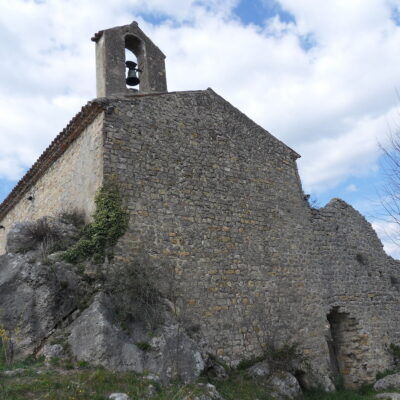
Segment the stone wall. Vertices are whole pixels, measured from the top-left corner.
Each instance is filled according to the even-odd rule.
[[[102,181],[103,175],[103,159],[102,155],[103,149],[102,144],[103,140],[101,131],[103,122],[103,114],[101,113],[96,118],[67,149],[49,168],[43,176],[31,187],[29,191],[8,213],[0,222],[5,228],[0,231],[0,253],[4,253],[6,236],[13,223],[28,220],[34,220],[44,216],[55,215],[61,211],[79,210],[84,212],[88,218],[94,211],[94,196]],[[28,200],[28,196],[32,196],[32,200]]]
[[[386,348],[391,342],[399,342],[399,320],[395,312],[399,305],[394,284],[399,274],[398,263],[386,255],[375,233],[363,217],[344,202],[336,200],[320,210],[312,210],[304,199],[295,161],[298,155],[211,91],[173,93],[112,101],[115,109],[105,120],[105,176],[118,176],[131,217],[128,231],[119,244],[116,253],[116,260],[127,263],[144,253],[149,257],[148,266],[158,274],[161,288],[176,299],[182,317],[201,327],[216,355],[233,364],[259,353],[271,343],[299,343],[315,368],[323,374],[330,374],[332,370],[328,343],[331,339],[331,328],[327,316],[334,308],[348,315],[353,324],[343,325],[356,330],[355,343],[351,348],[341,347],[342,353],[354,363],[341,363],[346,384],[352,387],[371,380],[377,371],[387,368],[391,361]]]
[[[148,254],[152,265],[161,265],[166,270],[159,272],[160,281],[170,280],[178,297],[181,313],[201,326],[215,353],[222,358],[233,363],[261,352],[264,341],[274,339],[284,343],[300,336],[309,338],[304,345],[310,353],[315,348],[314,337],[320,337],[321,332],[314,327],[320,320],[308,323],[319,299],[318,291],[308,285],[309,257],[314,239],[309,212],[300,184],[295,161],[298,155],[249,119],[209,89],[202,92],[188,92],[136,98],[115,101],[114,113],[105,120],[105,175],[116,175],[121,183],[131,217],[128,232],[120,243],[116,258],[124,262],[141,252]]]

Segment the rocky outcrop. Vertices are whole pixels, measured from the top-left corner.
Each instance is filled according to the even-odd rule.
[[[254,378],[267,377],[270,375],[271,371],[270,367],[267,361],[262,361],[255,364],[246,370],[247,375],[250,377]]]
[[[280,371],[272,374],[270,378],[268,379],[267,384],[272,390],[271,397],[277,400],[299,400],[303,399],[303,394],[299,383],[295,377],[291,374],[287,372]]]
[[[188,337],[183,328],[170,317],[150,335],[146,334],[139,324],[129,330],[121,328],[115,319],[113,311],[114,307],[110,298],[101,292],[95,297],[93,302],[74,322],[71,327],[71,332],[68,340],[72,353],[77,359],[87,361],[114,370],[129,370],[141,373],[146,370],[158,375],[163,383],[175,379],[179,379],[186,383],[195,381],[204,369],[205,363],[201,348],[195,341]],[[141,339],[140,343],[137,338]]]
[[[44,218],[39,224],[31,223],[17,224],[10,234],[8,240],[9,253],[0,257],[0,326],[7,332],[16,359],[32,354],[44,356],[47,366],[55,359],[82,361],[116,371],[131,371],[149,374],[144,377],[149,381],[149,390],[154,392],[153,382],[164,384],[178,379],[186,383],[195,382],[203,371],[216,380],[228,379],[227,371],[215,358],[208,355],[209,348],[200,331],[186,330],[187,322],[180,319],[173,303],[164,297],[147,281],[140,285],[135,281],[146,278],[146,274],[124,273],[124,269],[135,267],[131,265],[123,265],[116,268],[107,263],[100,266],[90,262],[76,266],[63,261],[60,249],[73,243],[78,234],[77,228],[65,222]],[[247,374],[270,390],[275,399],[302,399],[302,393],[299,384],[294,376],[286,371],[278,372],[264,360],[248,369]],[[147,298],[152,307],[157,307],[157,317],[151,324],[139,313],[150,311],[138,300],[136,292],[144,289],[152,295]],[[196,396],[197,400],[223,400],[213,385],[203,384],[202,388],[203,394]],[[113,281],[111,273],[117,274],[121,279]],[[134,280],[134,286],[122,281]]]
[[[373,386],[376,391],[379,391],[393,389],[400,389],[400,373],[396,373],[398,374],[392,374],[378,380]]]
[[[69,318],[73,318],[73,314],[78,311],[81,301],[90,290],[85,282],[65,263],[58,261],[51,264],[44,260],[35,252],[29,252],[25,254],[7,254],[0,257],[0,325],[7,333],[10,340],[9,345],[14,357],[23,357],[36,352],[53,332],[68,322]]]
[[[77,228],[55,219],[45,218],[38,223],[18,223],[10,233],[7,246],[10,252],[0,257],[0,327],[4,329],[10,339],[8,343],[15,359],[34,354],[43,355],[48,362],[53,358],[66,357],[66,349],[60,344],[49,343],[56,337],[66,338],[68,343],[68,352],[74,359],[116,370],[141,372],[148,371],[155,375],[160,382],[164,383],[174,379],[179,379],[186,383],[195,381],[204,369],[207,356],[204,343],[189,337],[181,325],[161,300],[159,304],[160,324],[150,332],[141,322],[132,323],[125,325],[118,318],[118,302],[113,301],[114,294],[104,294],[105,289],[101,282],[95,282],[93,271],[97,269],[89,263],[83,269],[62,261],[55,251],[72,242],[77,237]],[[51,237],[57,237],[59,246],[43,247],[51,242],[45,240]]]

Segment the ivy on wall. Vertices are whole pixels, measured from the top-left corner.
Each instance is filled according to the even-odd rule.
[[[102,186],[97,193],[95,199],[96,210],[93,216],[93,221],[83,228],[81,237],[78,242],[65,252],[63,256],[64,260],[72,263],[76,263],[92,257],[97,261],[103,261],[107,251],[116,244],[118,239],[124,234],[127,228],[129,219],[127,211],[123,208],[122,200],[118,186],[114,181],[110,181]]]

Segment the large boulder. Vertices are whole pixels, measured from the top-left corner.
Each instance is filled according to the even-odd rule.
[[[279,371],[279,372],[273,372],[267,382],[267,385],[271,391],[271,398],[278,400],[299,400],[303,399],[303,394],[300,386],[298,381],[293,375],[288,372]]]
[[[179,379],[185,383],[189,383],[195,381],[200,375],[204,369],[205,364],[199,344],[190,338],[180,324],[169,320],[164,326],[160,327],[155,335],[149,342],[151,350],[146,353],[146,359],[145,364],[147,369],[159,375],[163,381],[167,381],[175,379]]]
[[[373,386],[376,391],[379,391],[391,389],[400,389],[400,373],[396,373],[398,374],[392,374],[378,380]]]
[[[114,306],[111,298],[100,292],[89,307],[73,322],[68,340],[72,354],[79,360],[82,360],[114,370],[142,372],[145,370],[160,377],[162,382],[167,382],[174,379],[179,379],[186,383],[195,381],[200,375],[205,365],[199,345],[186,334],[181,325],[169,318],[165,318],[166,322],[150,335],[143,332],[142,327],[133,325],[128,329],[123,329],[115,317]]]
[[[249,377],[254,378],[259,378],[266,377],[270,375],[271,371],[269,364],[267,361],[261,361],[248,368],[246,371],[246,373]]]
[[[109,369],[122,371],[129,370],[142,373],[144,369],[143,356],[143,351],[138,348],[121,328],[117,324],[113,316],[113,311],[110,299],[100,292],[94,299],[91,305],[73,322],[68,340],[72,354],[79,360],[86,361],[94,365],[102,366]]]
[[[49,263],[33,258],[31,254],[5,254],[0,257],[0,325],[11,339],[8,345],[12,345],[12,349],[16,358],[27,356],[38,350],[43,342],[59,327],[69,319],[78,309],[82,300],[89,289],[78,274],[72,271],[69,265],[62,262]]]

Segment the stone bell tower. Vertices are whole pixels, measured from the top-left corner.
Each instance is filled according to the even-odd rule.
[[[167,90],[165,67],[165,56],[161,51],[143,32],[138,26],[138,22],[134,21],[129,25],[116,27],[101,31],[95,34],[91,41],[96,42],[96,75],[97,97],[108,97],[118,95],[137,93],[166,92]],[[125,48],[129,50],[136,56],[137,60],[140,81],[138,90],[127,89],[126,82]]]

